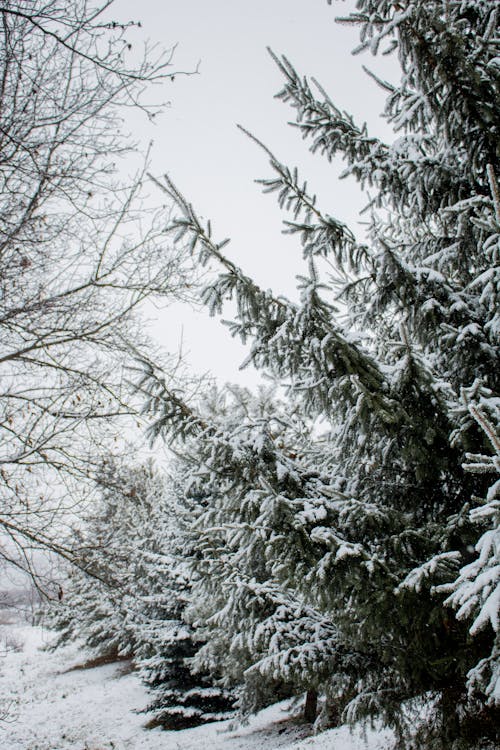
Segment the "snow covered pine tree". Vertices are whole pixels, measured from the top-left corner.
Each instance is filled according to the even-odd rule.
[[[191,559],[192,587],[187,615],[206,642],[194,659],[195,667],[213,674],[224,674],[228,685],[244,684],[239,707],[243,716],[283,697],[307,690],[306,717],[315,720],[318,690],[328,692],[335,663],[341,659],[352,680],[355,670],[359,673],[364,658],[339,644],[337,630],[329,617],[303,602],[274,575],[275,544],[293,545],[295,516],[280,501],[281,492],[289,498],[317,497],[318,491],[327,492],[318,473],[317,450],[298,456],[303,432],[309,435],[310,425],[276,398],[272,390],[260,390],[256,396],[237,386],[203,394],[198,413],[177,400],[176,408],[160,380],[152,383],[153,374],[146,372],[145,379],[154,389],[148,409],[159,412],[151,428],[153,436],[171,426],[177,434],[184,432],[182,450],[177,450],[186,466],[186,498],[193,523],[191,533],[195,556]],[[328,706],[322,714],[334,720]],[[277,525],[282,528],[279,540],[274,531]]]
[[[158,548],[146,550],[143,554],[147,560],[150,585],[144,586],[136,602],[140,615],[135,632],[137,642],[135,658],[143,680],[150,689],[151,700],[145,711],[151,714],[147,727],[161,726],[166,729],[182,729],[234,717],[235,695],[219,686],[205,670],[194,672],[192,661],[203,642],[201,634],[188,624],[184,617],[191,585],[188,562],[194,555],[187,523],[185,527],[182,472],[173,464],[163,507],[154,509],[150,517],[157,523],[155,537]]]
[[[274,57],[286,80],[279,97],[295,107],[298,128],[313,150],[329,159],[340,153],[347,163],[346,173],[374,190],[368,241],[360,244],[348,228],[321,210],[304,182],[266,149],[275,176],[261,181],[266,192],[278,192],[280,206],[293,214],[285,229],[299,236],[310,272],[299,280],[299,304],[261,289],[224,253],[227,241],[217,242],[167,176],[161,184],[178,205],[180,215],[171,228],[180,243],[187,239],[202,265],[222,269],[206,286],[203,298],[213,315],[220,312],[225,300],[235,298],[238,310],[230,332],[250,343],[250,360],[288,386],[289,412],[297,410],[312,429],[303,431],[299,445],[281,446],[282,434],[267,430],[268,467],[274,460],[276,473],[284,462],[289,480],[276,484],[255,451],[245,454],[229,439],[227,463],[218,466],[228,486],[236,469],[232,458],[248,463],[246,482],[253,485],[251,518],[246,500],[217,522],[223,538],[237,524],[247,532],[233,542],[241,557],[251,544],[268,580],[283,593],[325,615],[336,629],[338,649],[367,656],[354,683],[345,666],[350,660],[336,659],[329,676],[329,695],[337,694],[345,721],[377,716],[396,729],[402,748],[460,748],[495,739],[499,695],[491,680],[498,654],[493,642],[498,619],[488,592],[468,604],[467,613],[489,598],[488,614],[473,631],[453,608],[463,599],[459,582],[450,597],[442,588],[468,577],[466,565],[474,562],[479,522],[480,552],[488,546],[481,534],[498,523],[496,512],[470,515],[470,498],[486,496],[487,476],[462,469],[465,454],[487,454],[486,423],[495,432],[499,389],[498,306],[500,288],[498,190],[499,103],[498,8],[487,0],[358,0],[357,11],[344,20],[361,26],[360,51],[397,51],[403,72],[399,86],[379,81],[388,93],[385,116],[401,134],[390,146],[377,140],[334,105],[321,86],[299,77],[287,59]],[[153,367],[147,367],[140,387],[149,389],[148,411],[158,416],[153,430],[180,439],[206,428],[181,399],[164,388]],[[465,388],[470,400],[480,399],[485,420],[477,422],[460,397]],[[333,304],[339,294],[349,310],[346,325]],[[331,429],[319,438],[311,422],[318,415]],[[209,427],[205,440],[213,440],[215,456],[224,437]],[[325,272],[324,258],[338,267],[340,281]],[[327,656],[318,653],[318,672]],[[489,587],[496,584],[489,565]]]
[[[485,499],[473,498],[480,505],[470,510],[469,518],[484,531],[478,540],[475,548],[479,556],[460,570],[460,575],[453,583],[440,586],[437,591],[452,593],[445,603],[457,609],[457,618],[464,619],[475,617],[469,632],[474,636],[490,626],[495,633],[495,639],[490,654],[484,657],[468,674],[468,685],[471,693],[480,692],[486,697],[490,705],[498,704],[500,697],[500,498],[500,436],[498,430],[486,415],[488,408],[496,408],[495,425],[500,423],[500,405],[492,403],[492,399],[488,398],[484,407],[469,404],[469,411],[487,436],[494,451],[494,455],[466,454],[467,462],[464,466],[464,470],[479,473],[495,473],[498,477],[488,491]]]
[[[102,463],[96,478],[97,495],[83,526],[74,532],[81,552],[77,558],[78,568],[69,567],[66,580],[61,582],[63,593],[60,603],[48,603],[47,616],[50,626],[60,631],[54,648],[78,637],[91,649],[94,658],[133,657],[137,642],[137,622],[141,615],[137,597],[151,587],[151,570],[145,563],[145,557],[157,551],[168,515],[164,514],[165,482],[152,465],[126,467],[110,457]]]
[[[180,509],[175,496],[176,483],[168,481],[150,464],[126,467],[109,458],[103,464],[98,478],[99,498],[85,528],[80,533],[81,551],[78,570],[70,566],[67,579],[61,586],[64,593],[61,601],[53,604],[47,613],[48,624],[61,632],[51,647],[55,648],[71,639],[80,638],[91,650],[91,660],[133,659],[144,681],[152,690],[152,702],[144,711],[153,713],[149,725],[177,729],[232,717],[233,696],[213,684],[208,675],[193,675],[188,660],[200,648],[200,639],[182,619],[189,587],[185,571],[186,550],[179,520]]]

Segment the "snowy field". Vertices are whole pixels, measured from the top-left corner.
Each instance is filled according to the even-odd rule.
[[[311,736],[307,728],[293,721],[287,711],[287,703],[266,709],[252,719],[248,726],[231,728],[226,721],[180,732],[144,729],[145,716],[134,711],[147,703],[147,695],[136,674],[128,672],[126,662],[87,669],[73,669],[85,662],[88,655],[73,645],[53,653],[44,652],[43,646],[49,642],[52,634],[40,627],[0,625],[0,711],[7,714],[0,724],[0,750],[190,750],[376,750],[388,750],[392,744],[389,732],[368,732],[366,739],[361,731],[350,733],[346,727]]]

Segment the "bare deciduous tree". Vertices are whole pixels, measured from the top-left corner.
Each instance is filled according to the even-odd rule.
[[[0,556],[32,574],[32,550],[48,549],[71,560],[74,551],[62,529],[87,491],[96,447],[117,436],[117,419],[133,413],[124,373],[132,354],[149,347],[135,311],[150,295],[178,297],[184,293],[186,268],[177,250],[174,255],[164,240],[164,211],[144,211],[142,172],[126,184],[118,175],[118,162],[135,147],[122,133],[120,115],[125,107],[141,107],[148,117],[156,112],[141,102],[147,85],[172,76],[171,53],[147,47],[138,63],[128,65],[130,25],[109,20],[110,1],[93,3],[86,0],[5,0],[0,7]]]

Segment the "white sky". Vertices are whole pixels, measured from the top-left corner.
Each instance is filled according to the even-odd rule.
[[[202,217],[211,219],[215,239],[232,238],[225,252],[266,288],[294,297],[294,277],[304,269],[298,238],[282,236],[282,216],[274,195],[263,195],[253,180],[273,176],[265,154],[236,128],[238,122],[256,135],[289,167],[297,166],[325,212],[348,223],[357,232],[357,212],[367,202],[354,181],[338,180],[341,164],[329,165],[325,158],[308,154],[308,145],[287,122],[294,119],[292,108],[272,98],[281,87],[282,77],[266,51],[266,46],[288,57],[300,74],[316,77],[339,107],[351,113],[359,124],[367,120],[371,134],[390,139],[390,131],[379,115],[384,105],[384,93],[362,70],[363,63],[389,81],[397,79],[398,71],[394,58],[380,60],[365,54],[354,57],[350,54],[358,41],[358,30],[335,23],[335,15],[346,15],[356,4],[351,0],[335,0],[330,7],[325,0],[140,0],[115,0],[114,17],[141,20],[142,30],[135,33],[166,46],[178,43],[172,69],[190,70],[200,61],[200,75],[189,77],[180,76],[152,94],[171,103],[154,127],[135,114],[128,125],[143,143],[154,140],[152,164],[156,176],[167,172]],[[153,331],[163,346],[176,350],[182,334],[188,361],[196,373],[210,371],[220,379],[252,384],[257,380],[252,370],[237,371],[246,351],[218,321],[177,305],[159,313]]]

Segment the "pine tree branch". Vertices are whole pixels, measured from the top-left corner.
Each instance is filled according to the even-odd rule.
[[[282,377],[305,378],[324,383],[321,409],[328,411],[335,408],[332,397],[332,384],[336,379],[352,378],[352,399],[358,399],[357,384],[368,397],[384,423],[393,424],[402,416],[390,395],[390,385],[376,361],[334,326],[331,320],[331,309],[318,298],[313,280],[310,288],[315,296],[313,301],[306,282],[303,293],[308,294],[308,305],[305,309],[264,291],[220,251],[229,240],[217,243],[212,240],[210,222],[205,229],[201,224],[192,207],[184,198],[166,174],[164,185],[151,175],[152,181],[175,202],[182,212],[183,218],[174,221],[167,230],[176,234],[175,240],[180,241],[187,233],[192,253],[200,245],[200,262],[205,266],[212,257],[226,269],[227,274],[219,277],[215,284],[207,288],[204,301],[212,306],[212,314],[220,311],[223,295],[236,293],[240,322],[233,325],[233,333],[240,335],[244,343],[249,335],[254,339],[251,357],[256,363],[277,371]],[[304,333],[289,338],[302,316]],[[307,356],[308,348],[320,342],[320,351]],[[317,374],[311,371],[312,362],[318,369]],[[302,380],[299,388],[309,390]]]

